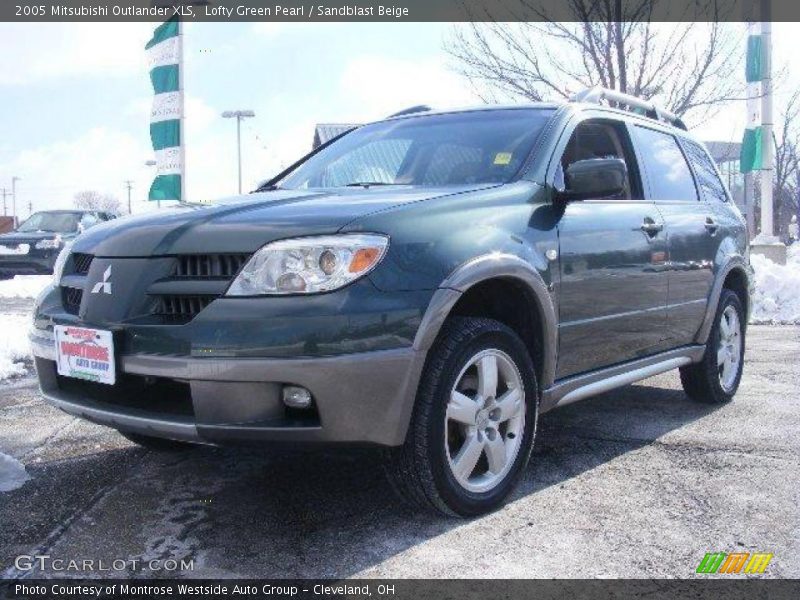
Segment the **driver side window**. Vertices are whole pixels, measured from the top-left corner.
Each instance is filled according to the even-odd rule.
[[[557,176],[557,185],[565,184],[564,175],[569,165],[582,160],[615,158],[623,160],[626,164],[628,175],[624,191],[611,199],[627,200],[642,199],[636,177],[635,163],[632,159],[632,148],[623,124],[603,121],[586,121],[579,124],[574,131],[562,155]]]

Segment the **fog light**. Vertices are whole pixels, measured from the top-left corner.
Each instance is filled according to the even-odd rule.
[[[287,407],[301,409],[306,409],[310,407],[312,402],[312,394],[305,388],[297,386],[285,385],[283,388],[283,402]]]

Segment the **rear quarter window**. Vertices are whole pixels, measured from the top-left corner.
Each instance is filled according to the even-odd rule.
[[[673,135],[640,126],[634,126],[635,136],[636,141],[649,184],[651,200],[660,201],[698,201],[698,196],[693,176],[685,157],[677,141]]]
[[[710,202],[713,201],[724,202],[728,201],[728,196],[724,185],[720,179],[713,160],[701,145],[693,141],[683,138],[682,143],[685,149],[690,162],[695,172],[703,199]]]

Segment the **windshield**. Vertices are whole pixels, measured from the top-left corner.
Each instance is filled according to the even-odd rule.
[[[278,183],[280,188],[327,188],[360,185],[401,185],[434,186],[508,182],[518,171],[528,156],[539,134],[554,111],[550,109],[496,109],[406,118],[366,125],[346,135],[312,157]]]
[[[68,212],[39,212],[32,215],[18,227],[17,231],[22,232],[38,232],[71,233],[77,231],[80,218],[80,214]]]

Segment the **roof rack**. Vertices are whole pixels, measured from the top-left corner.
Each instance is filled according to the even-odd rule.
[[[611,89],[603,88],[599,86],[585,89],[572,95],[570,102],[577,102],[601,104],[603,101],[616,103],[618,109],[626,107],[630,112],[644,111],[644,115],[653,119],[663,121],[683,130],[687,130],[686,126],[680,118],[671,112],[661,108],[649,101]]]
[[[416,113],[423,112],[431,111],[433,109],[427,105],[415,105],[390,115],[386,118],[392,118]]]

